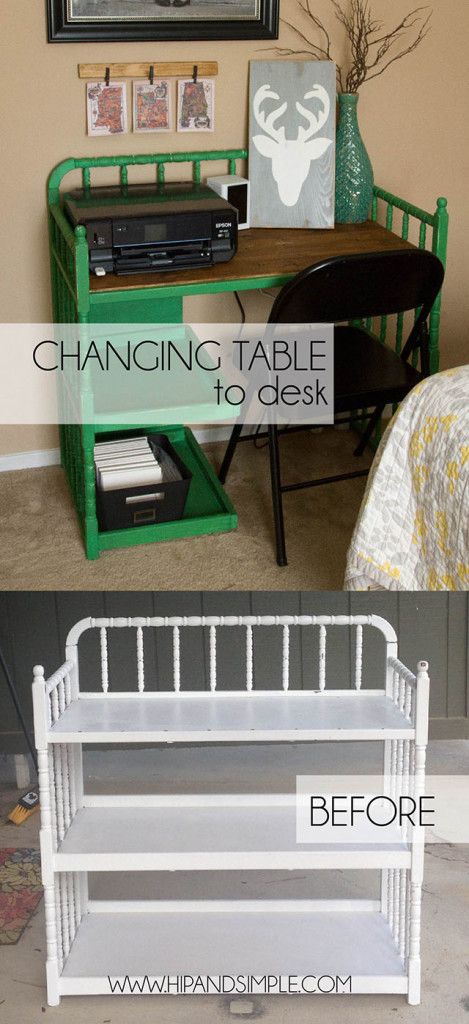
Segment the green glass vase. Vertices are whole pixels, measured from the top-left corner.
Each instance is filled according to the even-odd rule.
[[[336,172],[335,221],[340,224],[365,222],[369,217],[373,191],[373,169],[360,132],[357,114],[358,94],[339,94],[339,117],[336,138]]]

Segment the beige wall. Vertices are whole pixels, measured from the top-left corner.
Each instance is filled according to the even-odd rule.
[[[2,250],[9,253],[0,278],[1,317],[3,321],[46,321],[50,318],[45,209],[45,180],[52,166],[67,156],[148,151],[154,138],[130,134],[123,138],[89,139],[85,133],[85,86],[77,77],[77,62],[174,59],[219,60],[216,101],[216,133],[212,136],[164,136],[164,149],[239,147],[246,144],[248,63],[251,58],[268,57],[267,43],[238,42],[79,44],[47,44],[43,0],[1,0],[2,43],[0,104],[2,177],[1,196]],[[467,128],[467,49],[469,34],[469,0],[434,0],[433,30],[417,51],[362,89],[360,104],[361,127],[374,165],[377,183],[432,211],[437,194],[447,194],[452,218],[441,342],[443,366],[469,362],[469,291],[467,278],[469,226],[469,134]],[[51,447],[56,443],[55,428],[0,429],[0,453]],[[185,308],[192,319],[227,319],[229,297],[191,299]],[[411,0],[371,0],[375,10],[387,23],[397,21],[413,6]],[[327,18],[341,47],[340,30],[330,15],[330,0],[313,0],[316,13]],[[281,0],[281,18],[291,21],[303,18],[295,0]],[[295,36],[282,24],[280,43],[295,46]],[[252,313],[259,300],[251,294],[247,311]]]

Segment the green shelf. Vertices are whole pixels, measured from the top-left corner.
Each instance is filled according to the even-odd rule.
[[[175,450],[193,475],[182,519],[149,526],[139,526],[113,531],[98,531],[98,547],[99,551],[146,543],[151,543],[233,530],[237,527],[238,519],[235,509],[219,482],[210,464],[190,429],[180,425],[172,427],[155,426],[139,433],[156,432],[164,432],[168,437]]]

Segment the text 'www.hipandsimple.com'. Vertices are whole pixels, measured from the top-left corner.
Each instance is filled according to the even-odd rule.
[[[328,994],[352,992],[352,976],[316,975],[312,974],[304,976],[290,975],[281,976],[271,975],[236,975],[206,976],[185,974],[178,975],[154,977],[146,975],[142,976],[107,977],[111,994],[203,994],[265,994]]]

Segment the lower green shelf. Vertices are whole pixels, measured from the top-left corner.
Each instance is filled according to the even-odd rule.
[[[228,531],[237,528],[238,518],[234,507],[217,478],[214,471],[190,429],[180,425],[168,427],[151,427],[154,432],[161,430],[166,434],[177,453],[193,474],[183,518],[178,520],[145,526],[139,526],[113,531],[98,531],[98,547],[100,551],[135,545]]]

